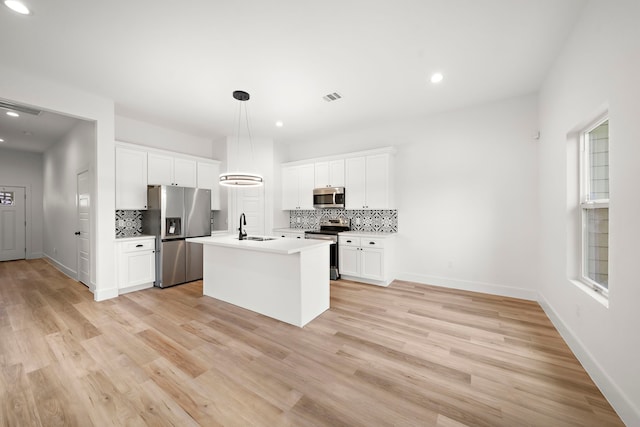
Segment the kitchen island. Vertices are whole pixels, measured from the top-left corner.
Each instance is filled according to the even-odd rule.
[[[330,292],[329,263],[329,248],[330,242],[310,239],[306,240],[279,238],[264,241],[238,240],[237,235],[231,237],[227,235],[187,239],[188,242],[203,244],[203,294],[256,312],[299,327],[303,326],[329,308]]]

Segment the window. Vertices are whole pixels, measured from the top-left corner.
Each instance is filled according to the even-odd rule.
[[[5,206],[13,206],[14,204],[14,192],[2,191],[0,191],[0,205]]]
[[[598,122],[583,133],[581,143],[581,164],[580,168],[581,186],[582,243],[582,281],[597,291],[607,296],[608,291],[609,215],[609,120],[607,118]]]

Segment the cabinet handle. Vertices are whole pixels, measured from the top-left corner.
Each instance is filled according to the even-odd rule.
[[[353,242],[350,240],[345,241],[348,243],[349,243]]]
[[[136,247],[143,247],[143,244],[137,244]]]
[[[370,245],[374,245],[377,243],[373,242],[369,242]]]

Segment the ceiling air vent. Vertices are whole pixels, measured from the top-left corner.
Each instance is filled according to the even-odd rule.
[[[339,94],[335,92],[333,93],[331,93],[324,96],[323,99],[328,102],[331,102],[342,98],[343,97]]]
[[[0,109],[2,109],[29,114],[37,116],[41,114],[41,110],[36,109],[22,105],[6,101],[0,100]]]

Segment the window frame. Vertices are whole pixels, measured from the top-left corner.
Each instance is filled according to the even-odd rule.
[[[589,232],[588,227],[587,214],[589,210],[600,209],[606,209],[609,218],[610,195],[605,199],[591,199],[591,166],[589,134],[607,121],[610,127],[610,121],[608,113],[601,116],[590,125],[580,132],[580,162],[579,166],[580,186],[580,199],[581,243],[580,281],[595,292],[607,298],[609,294],[608,283],[606,287],[588,277],[589,258],[588,235]],[[608,144],[607,154],[610,154],[610,131],[607,132]],[[609,248],[609,226],[607,226],[607,251]],[[607,276],[609,271],[608,260],[607,256]],[[607,174],[607,181],[610,175],[608,169]]]

